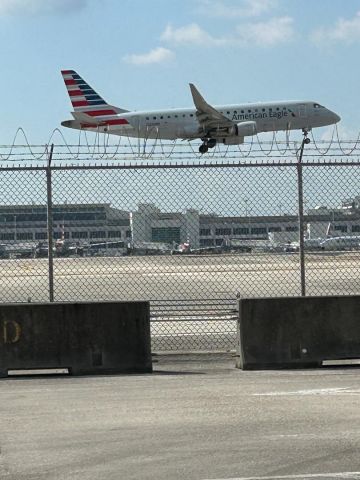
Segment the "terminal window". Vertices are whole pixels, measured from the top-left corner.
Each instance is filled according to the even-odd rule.
[[[72,238],[75,239],[81,239],[88,238],[88,232],[86,231],[80,231],[76,232],[72,232]]]
[[[249,228],[242,227],[238,227],[233,229],[233,234],[236,235],[248,235],[249,233]]]
[[[204,229],[200,229],[200,236],[209,236],[211,235],[211,231],[210,228],[206,228]]]
[[[337,231],[339,231],[343,233],[346,233],[347,231],[347,226],[345,225],[335,225],[334,229]]]
[[[91,232],[90,233],[90,238],[105,238],[106,236],[106,232],[104,231],[93,231]]]
[[[251,229],[251,234],[266,234],[267,232],[267,228],[265,227],[255,227]]]
[[[178,227],[160,227],[156,228],[152,228],[152,241],[155,242],[173,243],[172,242],[180,243],[180,228]]]
[[[231,228],[217,228],[215,232],[217,236],[218,235],[231,235]]]
[[[121,238],[121,231],[108,231],[108,238]]]
[[[14,240],[14,233],[1,233],[0,236],[0,240]]]
[[[21,233],[17,233],[17,240],[33,240],[33,233],[31,232],[19,232]]]
[[[35,232],[35,240],[46,240],[47,238],[47,232]]]

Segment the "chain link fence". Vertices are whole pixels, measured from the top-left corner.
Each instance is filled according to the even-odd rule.
[[[298,163],[291,157],[276,163],[251,161],[231,164],[211,159],[199,164],[131,164],[27,166],[0,167],[1,186],[0,199],[0,302],[140,300],[151,300],[153,350],[234,350],[236,331],[236,302],[238,297],[301,295],[301,252],[305,257],[304,275],[306,295],[343,295],[360,293],[360,162],[312,156],[302,166],[304,218],[299,223],[299,204]],[[299,230],[304,229],[304,246],[300,253]],[[50,232],[53,244],[49,255],[48,240]],[[48,216],[47,208],[49,191],[52,199]]]

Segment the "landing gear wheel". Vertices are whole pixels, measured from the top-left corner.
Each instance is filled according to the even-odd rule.
[[[208,149],[208,146],[205,144],[201,144],[203,145],[200,145],[199,149],[199,153],[203,154],[207,153]]]
[[[208,140],[207,144],[208,148],[213,148],[215,147],[217,142],[215,141],[217,140],[212,138]]]
[[[305,144],[309,144],[311,142],[310,138],[305,138],[304,141]]]

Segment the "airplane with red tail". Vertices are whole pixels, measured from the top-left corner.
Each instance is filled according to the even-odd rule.
[[[209,148],[214,148],[216,144],[234,145],[243,144],[245,136],[252,136],[262,132],[290,131],[300,129],[306,135],[313,128],[331,125],[340,121],[340,116],[315,101],[284,101],[213,106],[206,102],[196,87],[190,83],[190,88],[194,104],[193,108],[185,108],[167,109],[152,111],[131,111],[108,104],[75,70],[62,70],[62,75],[70,97],[74,111],[70,113],[75,119],[63,121],[62,125],[69,128],[147,139],[188,140],[201,139],[202,143],[199,148],[199,152],[203,154],[207,152]]]

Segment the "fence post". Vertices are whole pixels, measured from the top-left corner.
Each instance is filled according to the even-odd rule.
[[[303,207],[304,209],[303,190],[302,161],[303,153],[305,144],[309,144],[310,140],[307,136],[307,132],[304,130],[304,136],[302,141],[301,146],[297,153],[299,152],[299,155],[297,155],[297,168],[298,190],[298,211],[299,233],[299,249],[300,271],[301,292],[301,296],[306,296],[306,280],[305,263],[304,240],[304,214]]]
[[[52,197],[52,185],[51,166],[54,144],[52,144],[49,153],[46,171],[47,187],[47,223],[48,245],[48,268],[49,290],[49,301],[54,303],[54,288],[53,265],[53,220]]]

